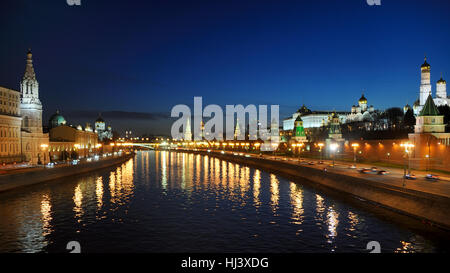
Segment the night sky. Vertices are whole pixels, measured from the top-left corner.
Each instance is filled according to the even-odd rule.
[[[184,0],[180,1],[162,0],[81,0],[82,6],[68,6],[65,0],[40,1],[30,0],[2,0],[0,4],[0,86],[17,89],[24,71],[27,48],[32,48],[36,72],[40,86],[40,97],[44,107],[44,121],[58,108],[69,122],[75,124],[95,121],[98,111],[120,134],[127,128],[132,128],[138,133],[168,134],[172,120],[166,118],[175,104],[193,104],[193,96],[203,96],[203,104],[280,104],[281,118],[287,117],[304,103],[313,110],[348,110],[357,102],[363,90],[370,104],[380,109],[414,103],[418,96],[420,80],[420,67],[426,54],[431,65],[433,89],[442,71],[447,81],[450,77],[450,0],[381,0],[382,6],[368,6],[365,0],[311,0],[307,1],[253,0]]]

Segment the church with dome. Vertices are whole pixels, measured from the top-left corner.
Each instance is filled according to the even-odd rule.
[[[376,114],[373,106],[372,105],[368,106],[368,102],[363,93],[361,97],[358,101],[358,105],[353,105],[351,109],[351,114],[347,115],[346,122],[352,122],[369,121],[373,121],[375,118],[374,114]]]
[[[104,120],[101,116],[101,114],[98,115],[100,116],[96,119],[95,124],[95,130],[98,135],[99,140],[102,141],[112,140],[113,136],[112,130],[111,126],[106,126],[106,122]]]
[[[415,102],[413,106],[414,115],[418,116],[425,104],[429,96],[433,96],[432,92],[431,77],[431,65],[427,61],[426,56],[424,62],[420,67],[421,73],[421,81],[419,91],[419,98]],[[443,77],[441,72],[441,77],[436,83],[436,93],[433,101],[436,106],[450,105],[450,100],[447,95],[446,86],[446,82]]]

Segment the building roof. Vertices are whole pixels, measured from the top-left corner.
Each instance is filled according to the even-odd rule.
[[[430,66],[427,62],[427,58],[425,56],[425,61],[424,62],[421,66],[421,68],[430,68]]]
[[[301,108],[298,109],[297,113],[303,114],[307,114],[311,113],[311,110],[309,109],[303,104]]]
[[[436,106],[431,95],[429,95],[425,104],[419,115],[420,116],[438,116],[440,115],[439,111]]]
[[[365,97],[363,93],[361,97],[359,100],[359,102],[363,103],[367,103],[367,99]]]
[[[103,122],[104,123],[105,122],[101,116],[101,113],[99,113],[99,115],[95,122]]]
[[[51,116],[49,120],[49,128],[52,128],[67,124],[65,119],[59,112],[59,110],[56,110],[56,113]]]
[[[441,83],[446,84],[446,82],[443,78],[441,74],[441,78],[437,81],[437,83]]]
[[[302,121],[301,116],[299,114],[295,121]]]

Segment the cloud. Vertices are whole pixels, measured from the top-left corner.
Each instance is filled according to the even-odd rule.
[[[152,120],[152,121],[156,120],[165,119],[169,118],[169,114],[160,112],[140,112],[118,111],[105,111],[101,112],[95,111],[90,111],[84,110],[86,111],[73,111],[66,114],[72,118],[79,119],[93,119],[95,120],[100,113],[103,118],[107,119],[122,120]]]

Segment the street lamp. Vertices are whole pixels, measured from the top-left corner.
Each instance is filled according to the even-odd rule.
[[[351,146],[353,147],[354,155],[354,165],[356,168],[356,151],[359,146],[359,144],[357,143],[353,143]]]
[[[41,144],[40,146],[43,151],[44,157],[44,165],[46,161],[46,154],[45,150],[48,148],[48,144]]]
[[[324,144],[325,143],[318,143],[320,155],[320,160],[322,161],[323,160],[322,151]]]
[[[330,146],[330,148],[332,152],[333,157],[333,161],[332,165],[334,168],[335,164],[335,154],[337,150],[338,146],[338,144],[336,143],[332,143]]]
[[[411,174],[410,171],[410,159],[411,153],[410,149],[411,149],[416,146],[415,145],[411,143],[407,142],[409,143],[404,143],[400,144],[400,146],[405,148],[405,160],[407,155],[408,158],[408,175]],[[404,172],[404,178],[406,175],[406,167],[405,165]],[[404,187],[405,185],[405,181],[403,185]]]

